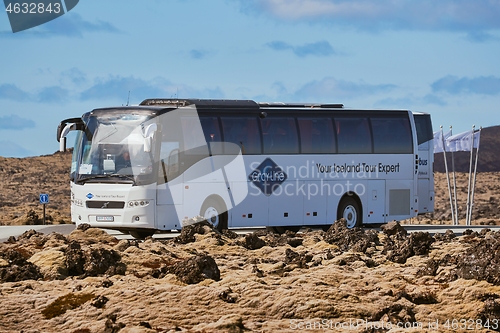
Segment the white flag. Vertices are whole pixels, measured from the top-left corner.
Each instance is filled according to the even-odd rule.
[[[478,148],[480,140],[480,131],[475,131],[474,136],[474,141],[472,144],[472,138],[473,136],[472,131],[468,131],[455,135],[451,136],[446,139],[446,151],[452,152],[463,151],[470,151],[474,148]],[[473,144],[473,148],[472,145]]]
[[[444,141],[451,136],[451,130],[444,134],[442,130],[438,131],[433,133],[434,137],[434,153],[441,153],[444,151],[443,142]],[[443,137],[444,135],[444,139],[443,141]]]

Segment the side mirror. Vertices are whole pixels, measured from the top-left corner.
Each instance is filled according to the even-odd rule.
[[[144,133],[144,152],[148,152],[147,153],[151,152],[152,146],[152,141],[155,134],[157,130],[157,124],[155,123],[151,123],[153,124],[148,125],[145,130]]]
[[[61,132],[59,140],[60,144],[60,149],[59,147],[60,152],[65,152],[66,150],[66,137],[70,131],[75,130],[76,130],[76,124],[74,123],[68,123],[63,129]]]

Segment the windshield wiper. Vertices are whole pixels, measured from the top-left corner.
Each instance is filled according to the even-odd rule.
[[[117,177],[124,178],[133,182],[135,182],[135,178],[131,176],[122,174],[107,174],[103,175],[92,175],[88,177],[79,178],[75,181],[78,182],[85,182],[89,180],[102,179],[110,179],[113,177]]]

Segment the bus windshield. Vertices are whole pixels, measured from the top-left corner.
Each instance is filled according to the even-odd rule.
[[[88,131],[81,138],[81,145],[75,146],[74,157],[74,182],[105,182],[132,183],[137,186],[153,182],[154,148],[145,149],[146,141],[145,130],[154,120],[150,113],[119,112],[115,111],[105,112],[97,112],[93,111],[85,120]]]

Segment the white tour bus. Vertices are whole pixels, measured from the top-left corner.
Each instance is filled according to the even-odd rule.
[[[345,109],[342,104],[305,104],[259,103],[249,100],[149,99],[136,106],[95,109],[81,117],[63,120],[58,127],[57,138],[64,152],[66,145],[66,136],[71,131],[77,131],[71,166],[71,214],[72,222],[128,232],[135,237],[145,237],[159,231],[179,230],[191,219],[201,215],[221,230],[227,228],[270,227],[280,232],[299,229],[303,226],[318,226],[326,228],[343,216],[350,227],[412,218],[418,214],[432,212],[434,208],[434,198],[432,126],[429,114],[398,110],[361,110]]]

